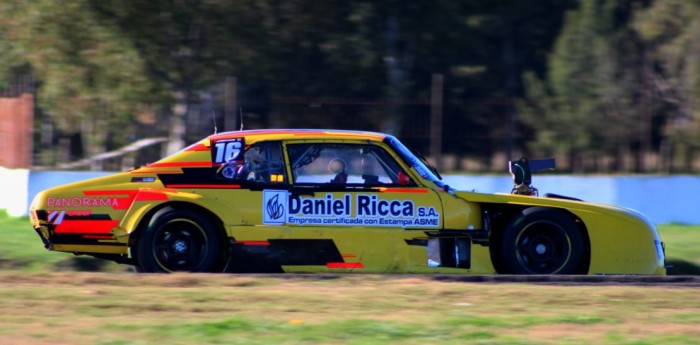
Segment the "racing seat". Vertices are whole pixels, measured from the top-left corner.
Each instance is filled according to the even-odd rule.
[[[371,186],[378,185],[379,183],[379,177],[376,175],[364,174],[361,176],[364,181],[364,184],[367,185]]]

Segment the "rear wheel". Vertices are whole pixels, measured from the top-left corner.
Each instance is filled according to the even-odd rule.
[[[136,257],[141,272],[174,272],[178,271],[193,272],[214,272],[221,271],[222,265],[223,243],[221,234],[213,222],[206,217],[192,210],[167,207],[155,214],[138,240]]]
[[[585,257],[585,247],[584,240],[578,228],[572,218],[560,210],[543,208],[530,208],[522,211],[507,227],[500,243],[500,250],[502,262],[502,273],[515,274],[580,274],[583,261]]]

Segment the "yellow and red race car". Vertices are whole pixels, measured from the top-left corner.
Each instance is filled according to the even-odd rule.
[[[443,183],[436,171],[393,136],[370,132],[323,130],[256,130],[214,134],[162,160],[134,170],[48,189],[36,195],[30,210],[31,223],[49,250],[86,254],[136,266],[140,272],[320,272],[510,274],[665,274],[664,248],[656,228],[643,216],[630,210],[552,195],[541,197],[533,195],[528,160],[510,162],[517,185],[512,194],[483,194],[456,190]]]

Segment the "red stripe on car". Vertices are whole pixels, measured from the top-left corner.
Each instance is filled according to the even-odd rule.
[[[184,188],[205,189],[240,189],[241,187],[240,185],[222,184],[170,184],[165,187],[172,188]]]
[[[334,269],[359,269],[364,268],[364,265],[360,262],[330,262],[326,264],[327,268]]]
[[[169,200],[168,195],[164,193],[160,192],[146,191],[141,191],[141,192],[137,194],[135,200],[133,201],[165,201]]]
[[[100,235],[84,235],[83,238],[88,239],[108,240],[114,240],[114,237],[110,235],[109,236],[105,235],[104,236]]]
[[[68,220],[64,219],[61,224],[57,225],[54,230],[54,234],[111,234],[111,230],[118,225],[119,221],[117,220]]]
[[[130,174],[150,174],[154,175],[161,174],[181,174],[184,172],[181,170],[154,170],[142,171],[138,170],[136,171],[131,171]]]
[[[213,163],[210,161],[202,161],[198,162],[161,162],[153,163],[145,167],[151,168],[158,167],[213,167]]]
[[[208,151],[210,148],[202,143],[201,142],[196,144],[195,144],[187,148],[185,151]]]
[[[381,192],[402,193],[418,193],[422,194],[430,192],[428,191],[430,190],[423,188],[393,188],[381,187],[377,189]]]
[[[100,196],[107,195],[127,195],[131,197],[132,197],[138,193],[138,190],[92,190],[90,191],[83,191],[83,194],[87,196],[91,196],[100,195]]]
[[[268,246],[271,244],[267,241],[237,241],[234,243],[250,246]]]

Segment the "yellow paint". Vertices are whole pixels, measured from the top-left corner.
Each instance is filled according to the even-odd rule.
[[[348,255],[344,262],[361,262],[363,268],[329,268],[325,266],[283,266],[286,272],[354,272],[371,273],[394,272],[479,274],[495,273],[489,247],[476,244],[471,245],[471,269],[427,267],[427,247],[407,243],[428,238],[427,232],[441,231],[443,235],[453,232],[463,237],[465,231],[482,229],[482,207],[489,204],[550,207],[568,210],[583,222],[591,242],[590,274],[665,274],[663,255],[658,255],[655,242],[660,240],[658,232],[644,217],[631,211],[611,206],[565,200],[501,194],[484,194],[465,192],[448,193],[431,182],[424,179],[383,142],[384,135],[376,133],[332,131],[291,131],[260,131],[223,133],[203,140],[191,147],[210,148],[212,140],[245,136],[245,145],[267,140],[281,140],[311,142],[370,143],[382,147],[393,156],[416,185],[412,187],[391,186],[379,188],[374,192],[378,200],[412,201],[416,207],[432,208],[439,213],[439,224],[422,228],[405,228],[398,226],[371,226],[367,225],[333,226],[318,224],[305,224],[263,225],[263,190],[201,188],[195,183],[190,187],[178,189],[168,188],[159,181],[148,183],[131,182],[133,177],[153,177],[160,173],[178,175],[183,173],[178,163],[188,163],[190,170],[211,161],[211,152],[203,149],[199,151],[184,150],[146,167],[132,171],[52,188],[37,195],[30,210],[32,225],[49,238],[51,223],[36,218],[35,210],[51,211],[47,204],[47,197],[84,197],[84,191],[123,191],[114,197],[125,198],[128,191],[157,193],[167,196],[167,200],[146,199],[132,202],[129,208],[102,207],[89,210],[96,214],[103,214],[120,222],[111,232],[119,243],[129,243],[129,237],[148,220],[147,216],[152,210],[174,202],[196,206],[210,211],[224,227],[228,236],[240,241],[267,241],[273,239],[332,239],[342,255]],[[90,254],[128,254],[128,248],[108,245],[54,245],[52,250]],[[347,195],[354,201],[363,191],[346,190],[342,191],[318,191],[316,196],[342,200]],[[284,174],[271,176],[272,183],[285,183]],[[283,184],[269,187],[273,189],[285,188]],[[287,174],[291,177],[291,169],[287,166]],[[204,165],[201,169],[213,169]],[[283,146],[285,156],[287,148]]]

